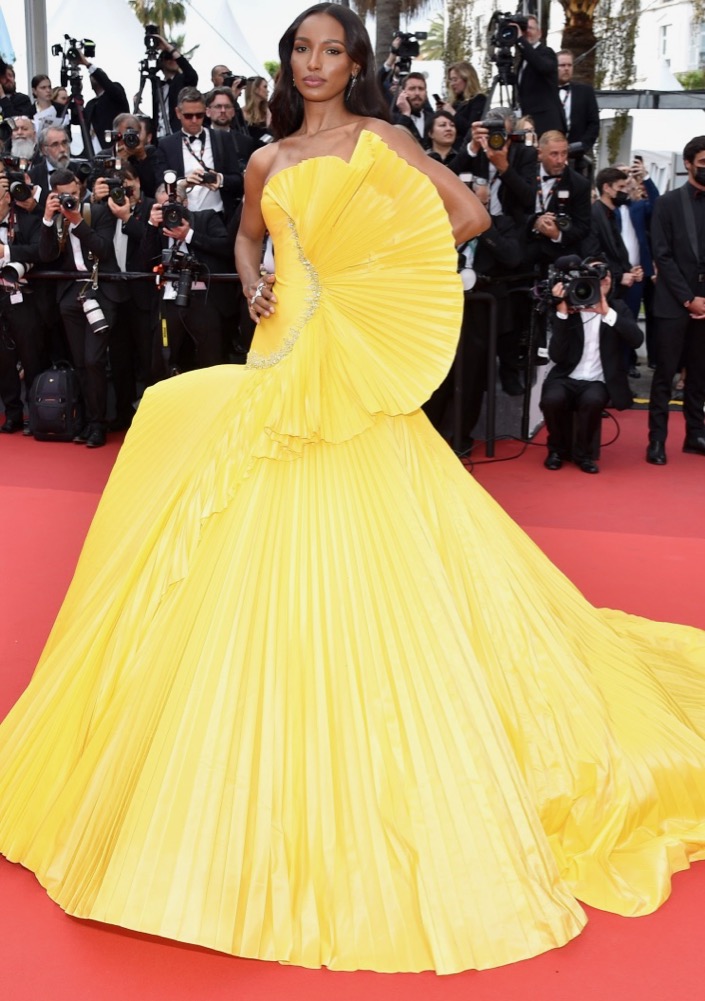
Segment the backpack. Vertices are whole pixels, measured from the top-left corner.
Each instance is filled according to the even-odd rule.
[[[71,441],[84,427],[84,410],[77,373],[66,361],[59,361],[49,369],[37,375],[31,387],[28,403],[30,432],[38,441]]]

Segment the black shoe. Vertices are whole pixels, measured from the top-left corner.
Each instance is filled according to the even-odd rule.
[[[584,473],[595,474],[599,473],[599,468],[595,462],[590,459],[584,459],[579,462],[579,467]]]
[[[695,437],[686,437],[683,447],[683,452],[695,454],[705,455],[705,436],[697,436]]]
[[[646,462],[657,465],[665,465],[667,462],[664,443],[659,441],[653,441],[649,443],[646,452]]]
[[[29,423],[24,423],[22,431],[23,436],[32,436],[32,432]]]
[[[500,373],[500,382],[502,390],[506,395],[513,396],[522,396],[525,391],[524,383],[519,374],[511,371],[504,373]]]
[[[24,422],[22,418],[6,418],[4,424],[0,428],[0,432],[7,434],[12,434],[23,430]]]
[[[83,428],[73,437],[72,442],[78,444],[85,445],[91,433],[92,429],[90,425],[87,425]]]
[[[96,448],[104,446],[106,443],[106,432],[101,428],[95,427],[90,432],[85,443],[87,448]]]
[[[548,455],[544,462],[545,468],[553,471],[558,470],[563,466],[563,460],[557,451],[549,451]]]

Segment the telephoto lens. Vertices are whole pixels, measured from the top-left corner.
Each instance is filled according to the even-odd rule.
[[[97,300],[89,298],[83,299],[83,309],[92,332],[96,334],[102,334],[107,330],[109,325],[101,308]]]

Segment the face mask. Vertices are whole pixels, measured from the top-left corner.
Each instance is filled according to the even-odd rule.
[[[616,208],[626,205],[629,201],[629,197],[627,193],[623,191],[618,191],[612,196],[612,200]]]
[[[705,167],[699,167],[695,169],[693,177],[696,182],[701,186],[705,187]]]

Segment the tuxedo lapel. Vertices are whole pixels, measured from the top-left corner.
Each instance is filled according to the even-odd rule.
[[[685,229],[695,259],[699,261],[699,247],[697,234],[695,224],[694,214],[692,208],[688,181],[681,188],[681,205],[683,213]]]

